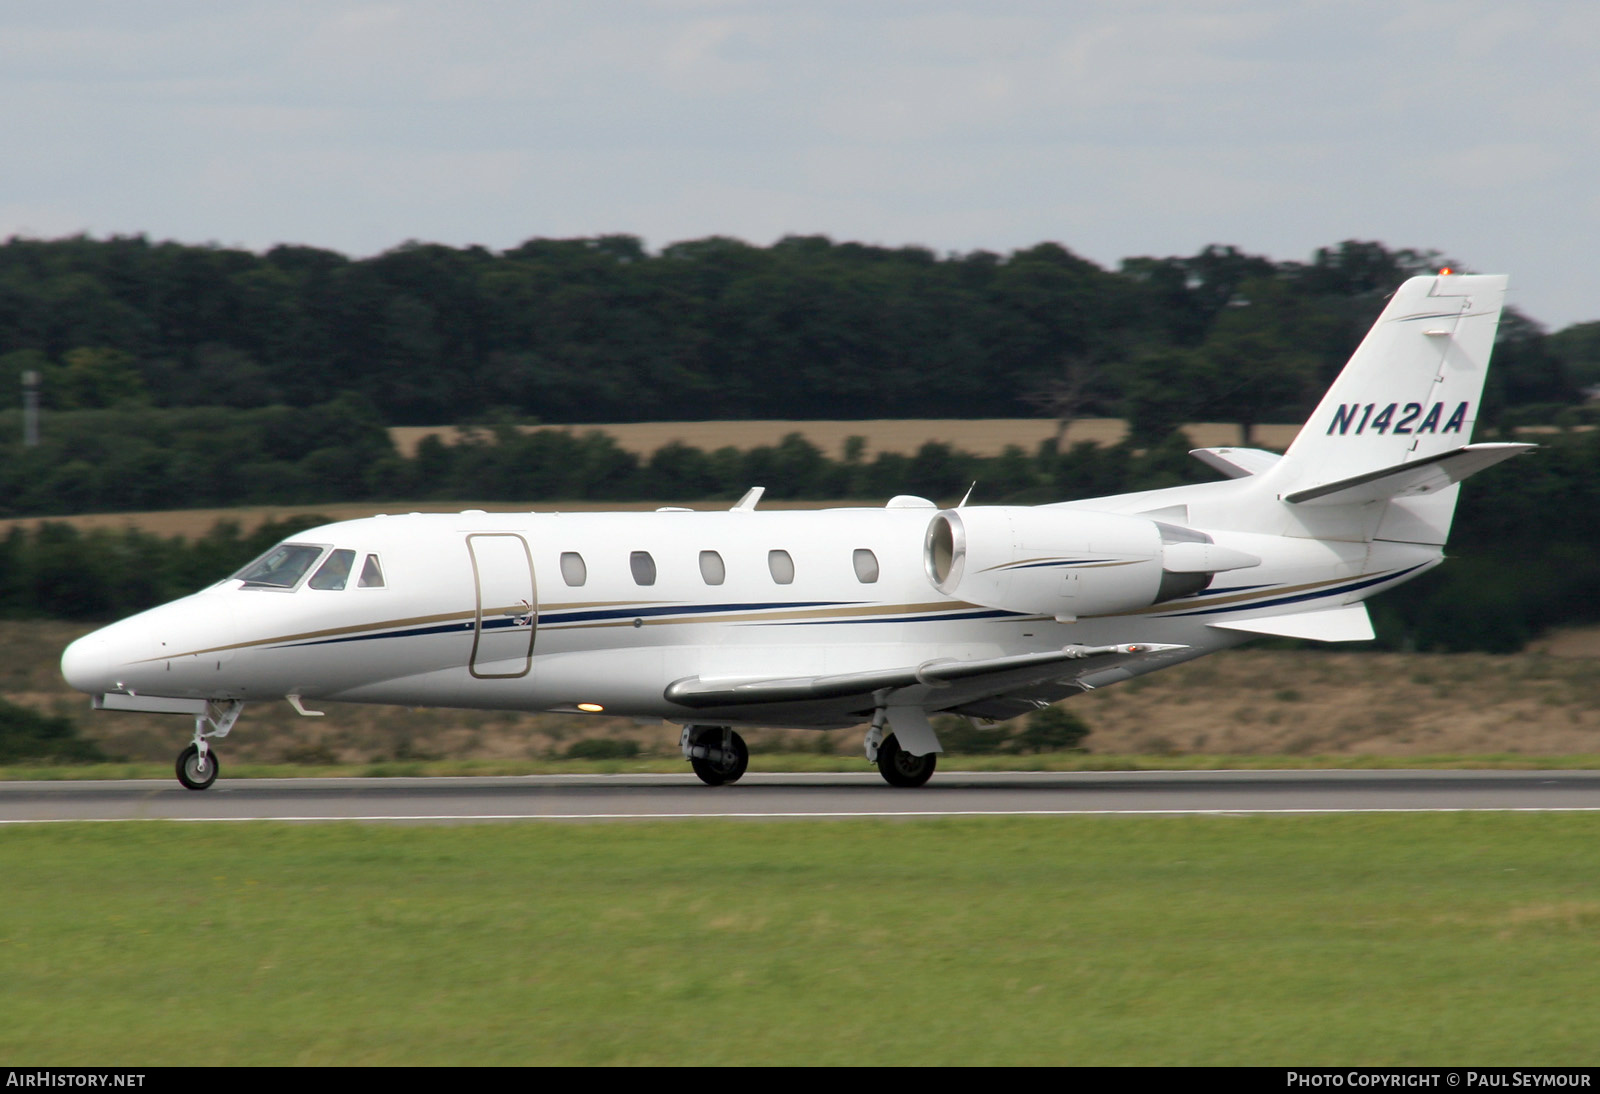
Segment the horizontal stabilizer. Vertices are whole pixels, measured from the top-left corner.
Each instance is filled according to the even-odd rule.
[[[1248,448],[1218,447],[1191,450],[1189,454],[1208,466],[1230,478],[1240,478],[1259,474],[1269,469],[1282,459],[1282,455],[1265,450]]]
[[[1476,473],[1538,446],[1518,443],[1487,443],[1468,445],[1435,455],[1359,475],[1298,490],[1283,496],[1284,501],[1301,505],[1337,505],[1362,503],[1434,492],[1459,482]]]
[[[694,708],[736,705],[799,702],[870,694],[877,691],[921,685],[937,686],[989,675],[1033,669],[1047,669],[1064,662],[1105,655],[1138,655],[1184,648],[1173,644],[1141,643],[1092,647],[1071,644],[1058,650],[973,660],[938,659],[909,667],[820,676],[760,679],[706,679],[691,676],[668,685],[664,694],[669,701]]]
[[[1265,635],[1331,642],[1372,640],[1375,636],[1365,603],[1315,611],[1209,624],[1214,628]]]

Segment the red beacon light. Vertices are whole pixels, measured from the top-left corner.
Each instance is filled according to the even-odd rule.
[[[1452,268],[1448,267],[1442,267],[1439,271],[1440,276],[1447,276],[1452,274],[1453,272]]]

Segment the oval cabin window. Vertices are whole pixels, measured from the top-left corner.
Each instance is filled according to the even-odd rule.
[[[794,561],[786,550],[770,550],[768,556],[769,570],[774,581],[779,584],[789,584],[793,582],[795,575]]]
[[[560,570],[565,584],[571,587],[583,586],[586,582],[586,565],[581,555],[575,552],[563,552],[560,556]]]
[[[630,568],[636,584],[643,586],[649,586],[655,583],[657,574],[656,565],[651,555],[645,551],[633,551],[630,556]]]
[[[725,565],[721,555],[717,551],[707,550],[699,552],[699,566],[704,582],[709,585],[720,585],[724,583],[726,575]]]
[[[856,549],[853,553],[853,564],[855,573],[859,581],[863,583],[874,583],[878,581],[879,575],[879,565],[874,552],[869,549]]]

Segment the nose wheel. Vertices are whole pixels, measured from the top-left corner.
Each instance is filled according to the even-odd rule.
[[[206,790],[216,781],[219,765],[216,753],[209,745],[208,739],[225,737],[238,719],[243,707],[242,701],[234,700],[224,704],[217,702],[209,702],[204,713],[196,715],[192,743],[178,755],[175,769],[179,784],[190,790]]]
[[[197,745],[191,744],[179,754],[176,764],[176,774],[180,783],[189,790],[205,790],[214,783],[218,775],[219,766],[216,752],[208,748],[202,753]]]

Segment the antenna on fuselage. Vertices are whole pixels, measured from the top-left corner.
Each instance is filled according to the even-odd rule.
[[[958,509],[965,507],[971,495],[977,484],[975,480],[969,487],[969,488],[957,506]]]
[[[736,504],[729,511],[754,511],[765,490],[764,486],[756,486],[750,488]]]

